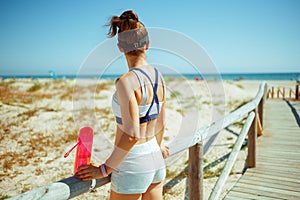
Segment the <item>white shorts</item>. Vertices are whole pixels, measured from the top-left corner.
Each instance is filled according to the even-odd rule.
[[[150,185],[153,183],[157,183],[162,182],[165,178],[166,174],[165,163],[159,146],[157,143],[156,138],[154,138],[149,141],[145,143],[136,145],[132,148],[128,155],[121,163],[112,173],[111,178],[111,188],[114,192],[122,194],[136,194],[145,193]]]

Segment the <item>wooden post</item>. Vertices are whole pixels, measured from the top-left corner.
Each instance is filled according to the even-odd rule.
[[[285,99],[285,88],[283,88],[283,99]]]
[[[198,143],[193,146],[189,148],[189,199],[192,200],[202,200],[203,198],[203,145],[202,143]]]
[[[256,107],[255,112],[255,117],[252,123],[248,133],[248,151],[247,166],[250,168],[256,167],[256,148],[257,130],[257,118],[258,110]]]
[[[257,116],[257,136],[261,136],[263,134],[263,130],[260,119],[259,114]]]
[[[268,93],[267,85],[265,85],[264,92],[264,94],[260,101],[258,105],[258,113],[260,121],[260,124],[263,131],[264,123],[264,105],[267,99]]]
[[[295,94],[295,99],[298,100],[299,98],[299,83],[296,83]]]
[[[271,96],[273,100],[274,97],[274,86],[272,86]]]
[[[264,123],[263,125],[264,121],[263,123],[264,111],[264,106],[265,100],[266,99],[262,98],[258,106],[258,113],[260,121],[260,124],[263,130]]]

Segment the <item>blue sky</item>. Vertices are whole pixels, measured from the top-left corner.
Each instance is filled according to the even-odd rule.
[[[157,0],[145,1],[113,1],[53,0],[0,0],[0,75],[21,74],[47,74],[49,70],[54,70],[58,74],[76,74],[80,66],[95,47],[107,39],[106,35],[108,28],[104,26],[112,15],[120,15],[124,10],[131,9],[136,11],[141,21],[148,27],[156,27],[165,28],[179,32],[189,37],[203,47],[216,65],[220,72],[300,72],[300,1],[296,0],[222,0],[170,1],[166,0],[162,1]],[[174,68],[183,73],[188,72],[185,67],[174,63]],[[126,65],[125,61],[121,60],[117,65]],[[172,66],[172,61],[177,59],[169,59],[168,64]],[[157,63],[149,51],[149,59],[154,59]]]

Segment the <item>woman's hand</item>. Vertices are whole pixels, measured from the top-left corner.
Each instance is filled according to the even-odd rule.
[[[87,181],[89,180],[102,178],[103,176],[99,167],[93,164],[88,164],[90,165],[83,165],[78,168],[78,172],[74,175],[83,181]]]
[[[169,157],[169,147],[164,145],[161,145],[160,148],[164,159],[167,159],[165,158]]]

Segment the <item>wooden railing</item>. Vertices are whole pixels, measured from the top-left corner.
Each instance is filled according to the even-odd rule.
[[[202,190],[203,186],[203,176],[202,155],[198,155],[194,152],[199,152],[200,154],[204,151],[202,149],[204,140],[211,137],[216,134],[221,130],[227,127],[237,121],[241,119],[249,114],[237,141],[234,146],[234,147],[216,184],[209,198],[211,200],[218,199],[222,191],[222,188],[236,159],[239,150],[246,136],[246,133],[248,133],[248,144],[247,167],[251,168],[256,166],[256,141],[257,135],[262,133],[262,130],[258,130],[263,126],[263,115],[264,103],[266,99],[267,84],[263,82],[260,87],[257,96],[250,102],[221,119],[210,126],[199,130],[195,136],[195,138],[199,138],[194,142],[196,143],[189,148],[189,200],[203,200],[203,194]]]
[[[286,99],[286,98],[298,100],[300,99],[300,92],[299,90],[300,80],[297,80],[295,86],[295,88],[280,86],[270,86],[270,87],[267,92],[267,98],[279,98]]]
[[[236,122],[248,116],[243,128],[228,160],[216,185],[211,194],[210,199],[218,199],[219,195],[221,194],[222,188],[236,159],[237,153],[248,132],[248,148],[247,167],[256,167],[256,139],[258,131],[263,125],[263,106],[266,99],[267,84],[264,81],[260,86],[259,90],[255,98],[250,102],[224,117],[208,126],[202,128],[190,135],[193,137],[183,140],[180,138],[176,138],[169,144],[170,152],[170,157],[182,151],[189,149],[189,161],[188,165],[189,177],[189,200],[196,200],[203,199],[203,141],[219,133],[219,131]],[[95,181],[88,181],[84,182],[73,176],[62,180],[27,192],[9,199],[28,199],[32,200],[39,199],[52,199],[61,200],[70,199],[86,192],[92,189],[100,187],[110,182],[110,177],[99,179]]]

